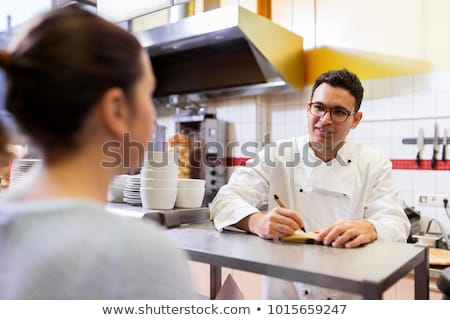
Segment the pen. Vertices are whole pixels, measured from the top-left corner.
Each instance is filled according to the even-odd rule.
[[[283,208],[287,208],[286,204],[281,200],[282,199],[277,196],[279,195],[274,194],[274,198],[278,205]],[[301,230],[306,233],[306,231],[304,227],[301,227]]]

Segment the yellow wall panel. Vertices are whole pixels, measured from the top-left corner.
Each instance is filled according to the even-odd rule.
[[[312,84],[317,77],[322,73],[329,70],[334,69],[346,68],[357,74],[362,79],[389,77],[428,72],[430,69],[430,64],[423,61],[399,57],[366,52],[350,49],[326,47],[308,50],[304,51],[304,65],[305,75],[304,84]]]
[[[306,83],[310,83],[317,73],[326,69],[335,69],[344,66],[363,74],[365,78],[384,77],[450,69],[450,20],[447,16],[450,12],[450,1],[446,0],[287,0],[273,1],[273,21],[304,37]]]

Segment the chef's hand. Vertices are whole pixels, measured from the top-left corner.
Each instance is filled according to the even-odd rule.
[[[276,207],[266,214],[256,213],[249,216],[248,223],[248,230],[262,238],[269,239],[282,237],[292,235],[298,228],[305,226],[299,214],[295,211],[289,209],[278,207]]]
[[[318,236],[318,241],[323,241],[325,245],[331,245],[334,247],[354,248],[364,244],[369,243],[377,239],[377,233],[373,224],[367,220],[344,220],[329,226],[320,232]]]

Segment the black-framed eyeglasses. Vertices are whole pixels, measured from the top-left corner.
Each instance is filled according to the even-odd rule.
[[[343,107],[335,107],[331,108],[327,107],[323,104],[318,102],[309,102],[308,104],[309,108],[309,112],[314,116],[320,117],[324,116],[328,111],[332,120],[338,122],[343,122],[347,120],[349,116],[352,116],[356,114],[355,110],[352,112]]]

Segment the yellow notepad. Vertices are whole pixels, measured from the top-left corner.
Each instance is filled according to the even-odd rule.
[[[313,232],[309,232],[305,233],[297,233],[293,235],[281,238],[281,241],[286,242],[302,243],[323,245],[322,241],[317,240],[318,234]]]

